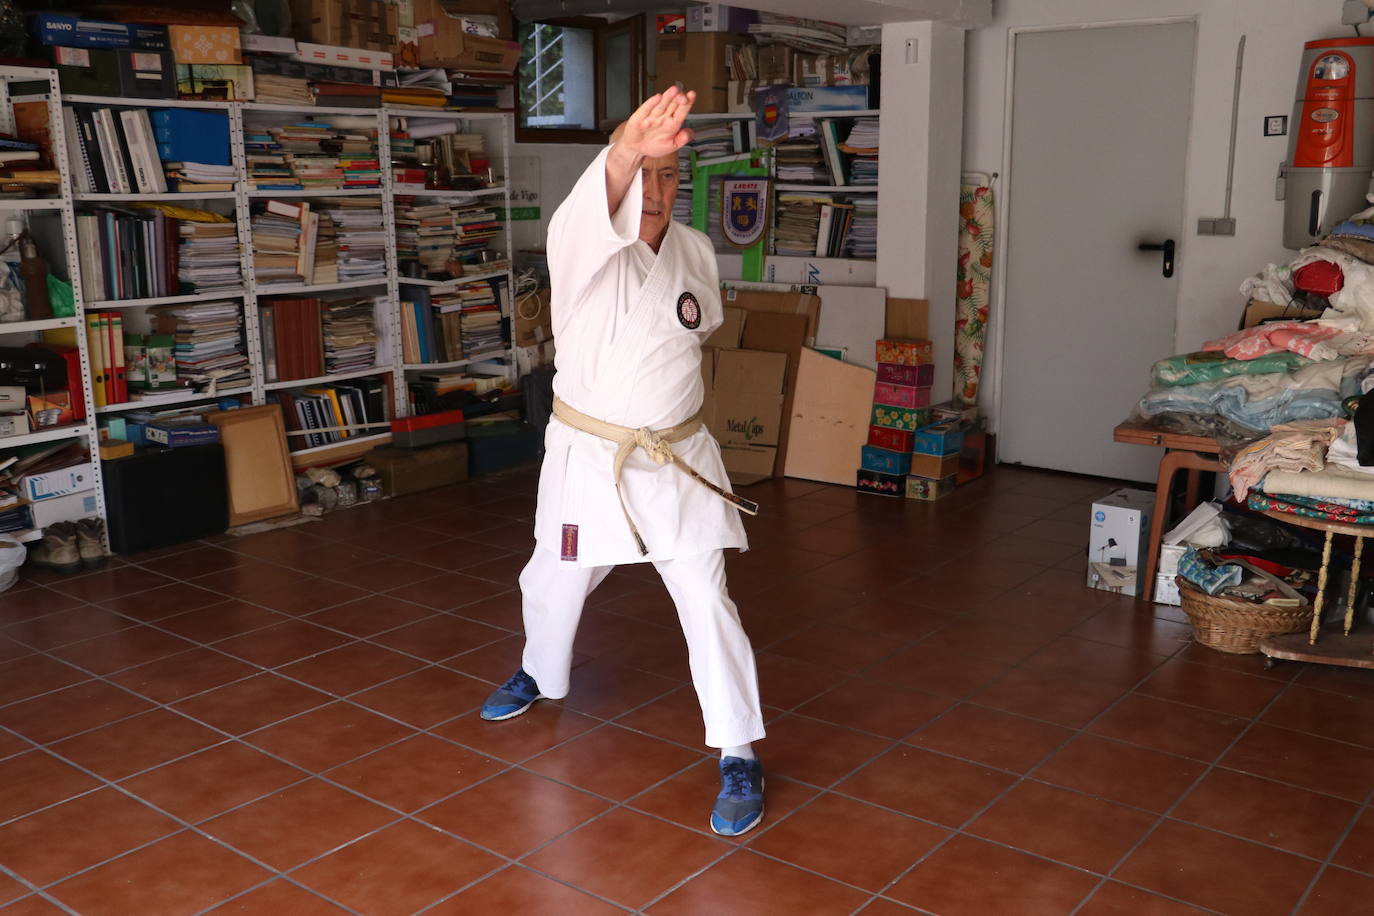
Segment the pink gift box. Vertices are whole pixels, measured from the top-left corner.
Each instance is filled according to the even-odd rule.
[[[930,403],[931,388],[927,387],[917,387],[891,384],[879,381],[875,383],[874,400],[875,404],[908,408],[927,407]]]

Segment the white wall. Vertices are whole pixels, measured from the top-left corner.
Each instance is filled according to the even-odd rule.
[[[1234,330],[1244,303],[1237,289],[1243,279],[1271,263],[1281,263],[1294,255],[1281,244],[1283,204],[1274,200],[1275,176],[1287,154],[1288,137],[1262,137],[1262,120],[1265,115],[1291,114],[1303,43],[1316,38],[1353,37],[1352,29],[1339,23],[1340,0],[1155,0],[1147,4],[1117,0],[997,0],[991,25],[968,32],[963,162],[965,170],[1002,171],[1008,29],[1012,28],[1141,20],[1151,17],[1191,16],[1198,23],[1198,59],[1192,100],[1193,117],[1187,165],[1184,229],[1178,256],[1179,295],[1175,351],[1192,351],[1206,340]],[[1240,35],[1248,36],[1240,103],[1232,214],[1238,220],[1235,237],[1196,236],[1197,218],[1222,215],[1236,48]],[[990,412],[996,366],[987,366],[979,399]],[[1000,329],[999,303],[992,302],[992,334]],[[1147,366],[1123,369],[1138,373],[1145,386]],[[1066,267],[1071,261],[1071,239],[1066,239]],[[888,85],[884,67],[884,97],[897,89]],[[988,353],[994,353],[995,341],[989,340]]]

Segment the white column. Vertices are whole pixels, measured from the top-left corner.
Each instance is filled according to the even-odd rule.
[[[877,285],[894,297],[930,300],[930,332],[936,366],[933,392],[937,401],[947,400],[952,391],[955,285],[958,238],[958,200],[962,154],[965,30],[933,21],[885,24],[883,32]]]

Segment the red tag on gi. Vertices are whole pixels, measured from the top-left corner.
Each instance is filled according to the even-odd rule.
[[[561,549],[561,561],[576,561],[578,557],[578,526],[573,524],[564,524],[562,528]]]

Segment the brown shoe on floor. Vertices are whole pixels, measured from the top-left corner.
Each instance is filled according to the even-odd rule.
[[[105,561],[106,556],[104,544],[104,521],[96,516],[79,520],[75,524],[78,551],[81,564],[88,569],[93,569],[102,565]]]

